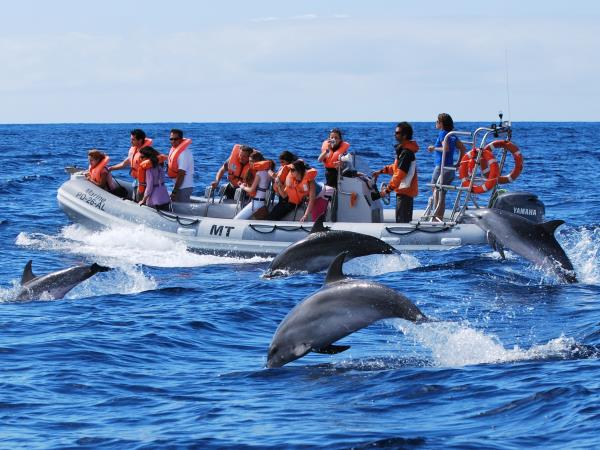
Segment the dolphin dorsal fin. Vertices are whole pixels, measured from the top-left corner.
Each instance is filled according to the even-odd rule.
[[[551,221],[545,222],[539,225],[546,231],[546,232],[552,236],[554,235],[556,229],[561,225],[565,223],[563,220],[553,220]]]
[[[330,265],[328,269],[325,281],[325,285],[331,283],[341,280],[346,278],[342,271],[342,267],[346,256],[349,252],[346,251],[339,254],[333,261]]]
[[[330,228],[324,226],[325,214],[326,213],[322,213],[317,219],[314,223],[312,228],[309,234],[326,231],[330,230]]]
[[[23,272],[21,281],[21,285],[22,285],[37,277],[33,274],[32,269],[32,260],[29,260],[26,265]]]

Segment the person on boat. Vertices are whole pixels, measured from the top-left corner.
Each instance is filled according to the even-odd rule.
[[[299,159],[291,164],[284,184],[277,178],[276,183],[281,194],[287,201],[277,203],[268,216],[268,220],[281,220],[289,213],[295,210],[304,203],[305,200],[308,200],[305,212],[299,221],[304,222],[312,213],[317,192],[315,179],[317,175],[317,170],[306,165],[303,160]]]
[[[280,201],[287,201],[287,198],[283,197],[280,190],[279,186],[285,186],[285,182],[290,166],[294,161],[298,159],[293,153],[287,150],[285,150],[279,154],[280,167],[276,173],[274,170],[269,170],[269,176],[271,177],[273,185],[273,190],[278,196]],[[279,184],[275,182],[278,178],[281,183]]]
[[[170,210],[171,199],[165,184],[164,163],[164,159],[160,158],[159,152],[150,146],[144,147],[140,150],[141,160],[138,170],[144,173],[145,187],[142,199],[137,203],[155,208],[159,210]]]
[[[450,185],[455,177],[456,167],[454,163],[454,154],[456,149],[459,148],[459,156],[457,162],[459,163],[466,150],[464,144],[460,141],[456,135],[451,135],[446,139],[447,134],[454,130],[454,125],[452,117],[446,113],[440,113],[437,118],[435,128],[440,130],[436,141],[434,145],[428,147],[428,152],[434,152],[434,163],[435,165],[431,180],[431,184],[440,183],[443,185]],[[445,209],[446,190],[433,188],[433,204],[435,207],[433,214],[435,220],[443,221]]]
[[[224,196],[228,199],[234,199],[236,189],[238,188],[245,178],[247,173],[250,168],[249,162],[250,156],[254,150],[253,148],[246,145],[239,144],[235,144],[228,159],[223,164],[219,169],[215,177],[215,179],[211,184],[212,189],[217,188],[222,177],[227,172],[229,182],[226,186]]]
[[[391,175],[392,177],[386,188],[381,191],[380,195],[383,197],[389,195],[392,191],[396,191],[396,210],[395,218],[397,223],[409,223],[412,219],[414,198],[418,193],[418,186],[416,162],[416,154],[419,148],[417,143],[413,139],[413,128],[408,122],[399,122],[395,129],[395,137],[397,141],[395,148],[396,157],[394,163],[383,167],[382,169],[372,173],[373,182],[376,183],[378,176],[382,174]]]
[[[170,139],[171,146],[168,157],[168,163],[167,174],[169,178],[174,179],[174,186],[171,192],[170,197],[173,202],[190,202],[193,188],[194,163],[192,153],[189,147],[192,142],[191,139],[183,137],[183,131],[179,129],[171,129],[169,141]]]
[[[140,162],[139,150],[143,147],[152,145],[152,139],[148,138],[143,130],[139,129],[133,129],[130,133],[130,141],[131,145],[126,159],[119,163],[112,166],[108,167],[109,172],[122,169],[126,167],[130,167],[130,174],[134,179],[133,183],[132,198],[135,202],[140,199],[138,189],[139,183],[137,170]]]
[[[233,218],[246,220],[251,218],[262,219],[267,218],[268,212],[265,202],[267,191],[271,182],[268,171],[274,169],[274,162],[270,160],[266,160],[260,151],[254,150],[249,158],[250,167],[245,182],[240,183],[240,189],[246,192],[250,199],[249,203]]]
[[[341,164],[340,157],[347,152],[350,147],[348,142],[343,141],[341,129],[335,128],[329,132],[329,138],[322,143],[321,152],[318,158],[318,161],[323,163],[326,170],[325,177],[326,181],[325,184],[337,190],[338,172],[338,168]]]
[[[118,185],[107,168],[108,163],[110,159],[105,153],[97,149],[91,149],[88,153],[88,157],[89,165],[88,170],[84,173],[87,179],[101,188],[109,192],[122,198],[127,198],[127,193],[126,189]]]

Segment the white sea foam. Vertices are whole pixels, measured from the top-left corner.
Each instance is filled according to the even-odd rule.
[[[171,239],[149,228],[139,225],[134,228],[128,227],[116,227],[98,231],[92,231],[79,225],[70,225],[63,228],[56,237],[38,233],[20,233],[15,241],[17,245],[47,250],[66,252],[93,257],[96,261],[102,259],[107,261],[107,265],[114,266],[116,261],[120,263],[139,264],[156,267],[195,267],[219,264],[232,264],[267,262],[268,258],[255,257],[247,259],[241,258],[197,254],[189,251],[183,242]]]
[[[370,255],[353,259],[344,264],[344,273],[351,275],[356,275],[375,276],[391,272],[403,271],[422,266],[419,261],[414,255],[403,253],[398,255]]]
[[[593,229],[582,228],[576,229],[566,238],[562,244],[574,267],[578,278],[580,282],[588,284],[600,284],[600,226]]]
[[[497,337],[474,329],[464,324],[449,322],[434,322],[417,325],[397,320],[391,320],[390,323],[405,334],[408,338],[412,338],[418,343],[431,351],[434,364],[444,367],[460,367],[468,365],[515,362],[526,360],[551,358],[568,354],[576,343],[574,339],[562,336],[540,345],[535,345],[528,349],[523,349],[518,346],[508,349],[504,347]]]

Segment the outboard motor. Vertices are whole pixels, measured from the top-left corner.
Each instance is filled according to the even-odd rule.
[[[498,194],[494,202],[491,207],[497,209],[505,210],[523,217],[536,223],[541,223],[544,221],[545,207],[542,201],[534,194],[527,192],[504,192]]]

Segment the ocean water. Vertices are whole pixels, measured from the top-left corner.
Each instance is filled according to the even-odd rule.
[[[192,138],[198,193],[210,181],[235,142],[249,143],[273,158],[288,148],[313,163],[330,127],[340,126],[353,149],[366,158],[374,169],[392,160],[394,123],[297,123],[217,124],[149,124],[0,125],[1,194],[0,225],[0,448],[424,448],[600,448],[600,277],[599,123],[515,123],[513,139],[524,153],[525,171],[510,189],[535,192],[546,205],[547,219],[565,219],[556,236],[575,265],[580,283],[566,286],[511,252],[504,262],[488,246],[466,247],[457,250],[359,258],[346,264],[345,271],[355,277],[379,281],[403,293],[437,322],[419,325],[397,320],[377,323],[342,340],[352,349],[337,355],[310,354],[280,369],[265,370],[267,349],[277,325],[294,305],[320,288],[325,274],[300,274],[286,279],[261,279],[270,259],[244,259],[189,253],[183,245],[156,235],[143,227],[92,232],[70,222],[57,206],[56,191],[67,178],[63,166],[86,163],[86,151],[94,146],[108,152],[114,162],[127,155],[130,128],[142,127],[162,151],[168,148],[168,130],[179,126]],[[14,301],[24,265],[31,258],[38,274],[81,263],[99,262],[115,269],[92,277],[59,300]],[[415,207],[425,206],[433,156],[424,150],[417,154],[421,189]],[[436,139],[433,123],[416,123],[414,135],[423,149]],[[471,129],[488,123],[457,123],[459,129]]]

